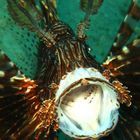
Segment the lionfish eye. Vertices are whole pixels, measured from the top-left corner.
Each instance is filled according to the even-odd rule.
[[[74,71],[67,74],[65,78],[60,81],[60,85],[58,90],[56,94],[56,99],[58,115],[59,122],[59,126],[60,128],[63,132],[71,137],[83,139],[84,138],[99,138],[108,134],[113,130],[116,125],[118,121],[118,114],[119,116],[118,110],[120,105],[117,99],[117,93],[113,87],[102,75],[99,71],[93,68],[79,68]]]

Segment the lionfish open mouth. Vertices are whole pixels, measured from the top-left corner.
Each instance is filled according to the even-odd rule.
[[[140,108],[139,99],[140,98],[139,91],[140,80],[135,80],[140,74],[140,66],[138,65],[140,61],[140,35],[133,36],[133,31],[137,31],[137,27],[132,27],[130,23],[135,24],[140,18],[140,9],[139,0],[133,0],[127,15],[119,30],[119,31],[111,50],[111,55],[107,61],[100,66],[98,63],[90,53],[90,48],[86,42],[86,37],[88,40],[85,30],[89,29],[90,16],[96,13],[104,0],[80,0],[80,8],[85,14],[85,18],[79,22],[77,29],[77,34],[73,31],[71,27],[59,19],[57,12],[55,0],[5,0],[4,4],[3,13],[6,13],[2,18],[6,23],[1,33],[3,37],[1,42],[2,49],[8,50],[7,54],[16,65],[10,62],[8,58],[4,56],[0,57],[0,139],[5,140],[19,140],[23,139],[28,140],[33,139],[38,140],[42,139],[53,140],[57,140],[57,134],[55,133],[59,128],[68,136],[78,139],[98,139],[111,133],[117,124],[118,120],[120,114],[120,120],[114,134],[108,140],[122,136],[132,140],[140,139],[139,113]],[[33,64],[28,63],[28,57],[25,59],[29,67],[24,67],[23,63],[19,63],[25,60],[20,58],[20,53],[26,47],[24,54],[28,48],[32,53],[27,54],[27,56],[31,57],[31,63],[36,59],[35,67]],[[132,107],[129,109],[119,105],[124,103],[130,107],[132,95],[128,95],[130,91],[120,82],[118,80],[123,81],[126,85],[132,89],[134,98]],[[20,25],[25,32],[28,28],[27,37],[24,38],[24,32],[17,32],[13,26]],[[10,40],[5,39],[5,31],[9,31],[13,34]],[[22,46],[20,52],[16,53],[12,41],[13,40],[16,46]],[[34,69],[37,68],[33,80],[29,69]],[[24,76],[19,72],[18,67],[23,73],[27,76]],[[119,134],[120,130],[123,130],[123,134],[117,135],[115,133]],[[10,15],[7,15],[6,8]],[[34,52],[34,48],[36,48],[36,53]],[[14,55],[8,55],[13,52]],[[10,56],[13,56],[17,59],[14,59]],[[139,83],[134,84],[135,81]],[[118,110],[120,107],[120,112]]]
[[[56,99],[58,115],[59,125],[60,128],[63,132],[71,137],[83,139],[86,138],[98,138],[104,136],[108,134],[113,130],[117,123],[119,114],[118,111],[120,105],[117,99],[118,98],[118,94],[117,93],[111,84],[103,77],[101,73],[97,70],[93,68],[78,68],[72,72],[68,73],[65,78],[60,81],[59,89],[58,90],[56,94]]]

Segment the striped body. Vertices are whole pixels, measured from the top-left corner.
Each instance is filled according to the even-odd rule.
[[[89,47],[86,43],[84,30],[88,25],[90,15],[95,14],[103,1],[99,0],[95,1],[91,0],[87,1],[81,0],[81,8],[85,13],[85,17],[80,24],[78,30],[78,35],[75,35],[71,28],[66,24],[59,20],[56,9],[56,1],[48,0],[38,0],[38,4],[33,0],[7,0],[8,5],[7,6],[9,13],[19,26],[26,28],[37,35],[40,40],[39,49],[40,55],[40,68],[34,81],[26,77],[22,74],[18,72],[18,68],[14,65],[10,63],[10,69],[7,69],[9,60],[3,56],[0,62],[1,69],[0,67],[0,124],[1,122],[0,131],[0,138],[3,140],[7,139],[11,140],[26,139],[41,139],[54,140],[58,139],[55,132],[59,129],[59,118],[62,116],[58,109],[58,105],[63,98],[65,99],[62,103],[63,105],[68,104],[64,101],[69,101],[68,93],[72,93],[72,99],[76,97],[73,91],[69,92],[64,90],[65,85],[72,83],[68,81],[74,78],[73,87],[74,92],[77,86],[81,85],[80,89],[86,90],[82,86],[86,87],[88,83],[101,85],[101,87],[107,87],[112,95],[105,92],[100,95],[109,95],[108,100],[112,102],[107,111],[113,107],[118,108],[119,105],[114,105],[118,100],[121,104],[120,112],[120,119],[116,128],[115,128],[118,116],[113,120],[106,121],[115,123],[107,130],[100,132],[99,136],[95,136],[91,138],[99,138],[103,136],[110,135],[104,139],[112,140],[116,137],[125,137],[130,140],[140,140],[140,126],[134,121],[138,122],[140,117],[139,91],[140,83],[139,79],[140,73],[140,64],[139,66],[140,58],[140,47],[139,33],[136,38],[129,42],[128,41],[134,31],[138,31],[131,25],[137,23],[140,18],[140,8],[139,0],[134,0],[129,9],[126,17],[120,28],[117,36],[112,46],[111,53],[112,54],[106,62],[101,67],[89,53]],[[68,133],[61,126],[60,128],[71,137],[83,139],[92,137],[88,135],[80,136],[76,134],[72,134],[71,127]],[[61,94],[61,81],[66,81],[62,85],[65,95]],[[98,124],[100,120],[104,120],[104,116],[95,112],[99,116]],[[82,95],[87,96],[89,89]],[[128,94],[131,89],[133,98]],[[128,86],[128,90],[121,82]],[[96,86],[98,91],[100,91],[100,87]],[[82,71],[82,79],[79,78]],[[85,76],[86,71],[88,76],[86,78]],[[80,125],[74,122],[79,128]],[[70,73],[71,78],[67,78]],[[83,130],[88,128],[88,124]],[[56,101],[56,95],[59,102]],[[78,81],[74,80],[78,77]],[[101,103],[101,107],[105,107]],[[73,111],[65,111],[68,113]],[[124,132],[120,135],[120,131]],[[103,76],[98,77],[98,74]],[[131,107],[126,107],[124,104]],[[100,100],[105,98],[98,98]],[[98,109],[100,106],[98,103]]]

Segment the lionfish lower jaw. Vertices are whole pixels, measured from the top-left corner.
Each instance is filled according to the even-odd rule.
[[[59,87],[56,93],[56,101],[57,111],[59,123],[59,127],[63,132],[71,137],[78,138],[78,139],[91,138],[99,138],[109,134],[114,128],[116,125],[118,121],[118,117],[119,115],[118,110],[120,106],[120,105],[117,99],[118,95],[113,86],[109,82],[97,69],[93,68],[78,68],[73,71],[68,73],[67,74],[60,82]]]

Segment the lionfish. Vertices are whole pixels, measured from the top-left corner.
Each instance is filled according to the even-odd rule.
[[[40,67],[35,78],[36,79],[31,79],[18,70],[18,67],[10,61],[8,57],[1,51],[0,62],[0,140],[36,139],[34,140],[43,139],[54,140],[58,139],[56,133],[60,129],[67,135],[75,139],[94,139],[113,140],[117,139],[138,140],[140,139],[140,128],[139,124],[140,112],[140,96],[139,92],[140,88],[140,36],[131,40],[131,42],[127,43],[135,29],[131,24],[139,21],[140,17],[140,7],[139,0],[133,0],[125,18],[114,41],[107,60],[101,65],[96,62],[95,58],[90,55],[89,51],[89,47],[86,42],[88,38],[85,33],[85,29],[89,27],[90,20],[90,16],[96,14],[99,8],[103,4],[103,0],[81,0],[80,3],[81,9],[86,13],[84,18],[79,24],[77,30],[77,34],[66,24],[62,21],[60,21],[57,15],[56,4],[55,0],[7,0],[7,8],[12,18],[20,27],[24,27],[37,35],[40,41],[39,52]]]

